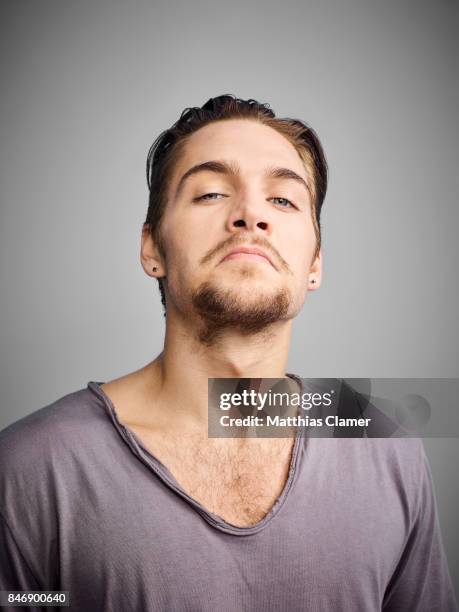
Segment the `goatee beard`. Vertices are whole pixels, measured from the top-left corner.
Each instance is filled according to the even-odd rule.
[[[288,290],[284,288],[252,305],[242,305],[240,297],[234,295],[234,290],[222,290],[216,287],[209,282],[204,282],[192,296],[192,303],[194,308],[201,320],[201,327],[198,333],[199,340],[202,344],[211,345],[217,340],[222,331],[233,328],[245,335],[255,334],[261,332],[269,325],[287,316],[291,297]]]

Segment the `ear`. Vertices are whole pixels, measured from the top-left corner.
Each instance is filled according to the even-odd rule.
[[[320,249],[318,253],[313,260],[310,268],[308,272],[308,291],[315,291],[320,287],[322,278],[322,250]]]
[[[160,253],[158,246],[153,239],[151,235],[149,225],[145,222],[142,227],[141,236],[141,243],[140,258],[141,264],[146,274],[154,278],[160,278],[165,276],[165,268],[164,261]]]

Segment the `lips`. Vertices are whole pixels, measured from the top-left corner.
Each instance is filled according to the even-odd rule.
[[[240,246],[242,247],[237,247],[233,249],[228,253],[227,253],[222,260],[233,258],[232,256],[236,257],[241,254],[245,254],[254,256],[254,259],[264,258],[269,264],[273,265],[271,259],[267,253],[262,249],[254,247],[248,247]]]

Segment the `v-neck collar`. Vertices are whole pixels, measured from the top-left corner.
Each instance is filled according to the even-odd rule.
[[[132,430],[121,423],[111,400],[101,387],[104,382],[94,381],[89,381],[87,386],[102,402],[115,428],[136,456],[145,464],[170,488],[195,508],[210,525],[219,530],[234,535],[251,535],[259,532],[267,526],[277,515],[287,499],[297,474],[301,448],[306,439],[302,427],[298,427],[291,455],[288,475],[282,491],[267,514],[259,522],[249,526],[238,526],[230,523],[221,517],[211,512],[184,490],[164,463],[159,460],[152,452],[145,447],[140,439]],[[293,374],[288,373],[285,375],[297,381],[303,394],[304,388],[301,378]]]

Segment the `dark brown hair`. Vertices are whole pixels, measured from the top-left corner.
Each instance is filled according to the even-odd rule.
[[[186,108],[174,124],[159,135],[150,148],[147,159],[147,180],[149,191],[148,211],[144,224],[148,225],[151,235],[163,255],[165,246],[161,243],[160,227],[167,201],[167,190],[173,169],[182,152],[188,137],[199,129],[210,123],[223,120],[243,118],[255,120],[276,130],[290,141],[300,156],[311,179],[310,185],[313,214],[313,222],[317,238],[316,255],[321,247],[321,234],[320,215],[327,188],[328,169],[326,160],[320,141],[314,130],[301,120],[286,118],[277,118],[268,104],[259,102],[253,99],[243,100],[228,94],[211,98],[201,107]],[[158,279],[162,303],[166,314],[166,300],[162,280]]]

